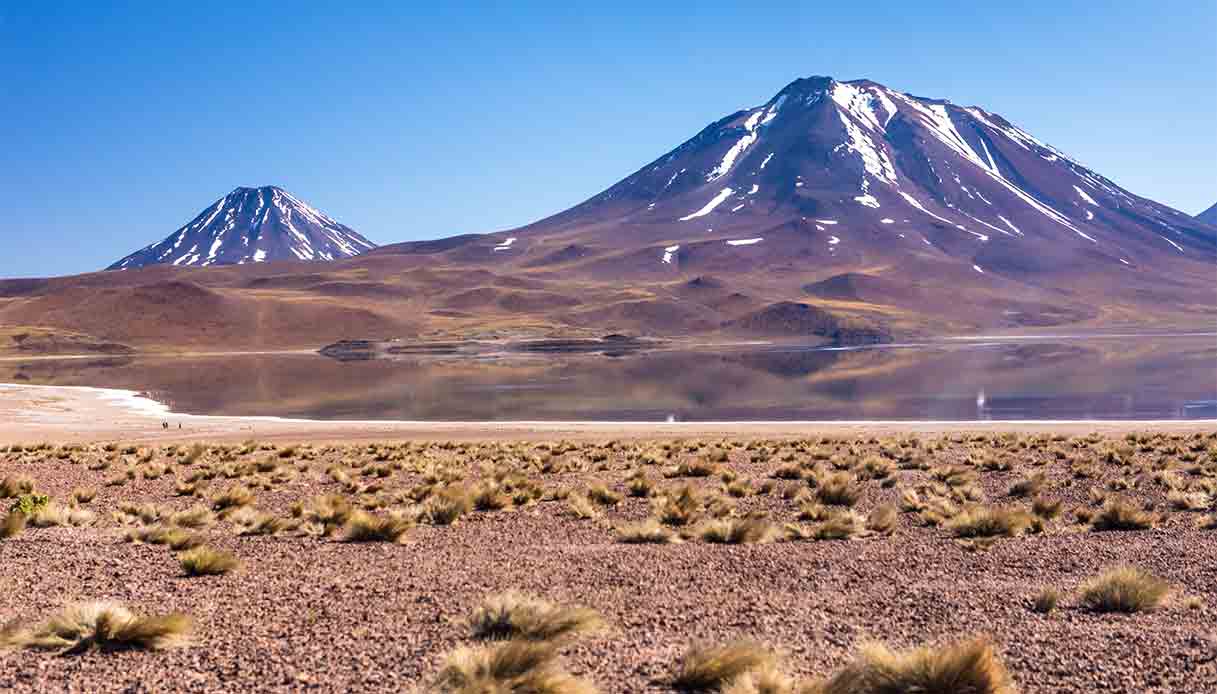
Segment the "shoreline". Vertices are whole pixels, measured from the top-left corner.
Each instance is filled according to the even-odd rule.
[[[1115,434],[1146,430],[1186,434],[1217,431],[1217,420],[900,420],[669,422],[587,421],[472,421],[344,420],[334,421],[258,416],[197,415],[173,413],[168,407],[136,391],[78,386],[0,384],[0,444],[27,443],[38,441],[81,442],[119,440],[137,442],[246,440],[250,439],[324,442],[408,439],[541,439],[733,437],[787,438],[817,436],[886,435],[897,433],[933,435],[961,432],[1002,432],[1084,434],[1093,432]]]

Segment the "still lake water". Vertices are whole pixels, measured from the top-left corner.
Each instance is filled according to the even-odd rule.
[[[190,358],[133,357],[8,362],[0,366],[0,382],[97,386],[142,391],[184,413],[275,416],[339,420],[616,420],[621,421],[1149,419],[1217,418],[1217,336],[1205,334],[1180,336],[1002,339],[845,349],[784,345],[650,352],[618,357],[599,355],[516,355],[506,358],[414,356],[393,360],[342,362],[313,355],[263,355]]]

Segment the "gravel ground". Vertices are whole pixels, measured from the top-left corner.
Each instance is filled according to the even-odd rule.
[[[593,680],[601,692],[663,691],[672,665],[690,643],[754,638],[781,652],[786,672],[807,679],[826,675],[847,662],[860,642],[874,639],[900,648],[982,634],[993,637],[1021,692],[1217,692],[1217,531],[1195,529],[1201,513],[1172,510],[1163,479],[1185,490],[1210,494],[1217,470],[1217,434],[1161,436],[1130,444],[1123,438],[1009,437],[866,441],[754,442],[580,444],[546,449],[535,443],[212,448],[187,465],[181,454],[164,448],[108,451],[99,445],[0,453],[0,476],[31,476],[41,491],[63,501],[79,486],[96,487],[95,523],[79,527],[32,528],[0,544],[0,620],[37,620],[76,600],[113,599],[143,613],[186,612],[197,620],[192,646],[166,651],[91,652],[67,657],[31,650],[0,651],[0,691],[423,691],[447,652],[470,641],[463,617],[484,598],[510,588],[599,611],[611,627],[564,649],[567,670]],[[722,472],[749,480],[754,491],[783,464],[859,471],[862,461],[885,453],[894,463],[888,481],[862,480],[856,509],[865,516],[879,505],[898,503],[903,490],[930,484],[945,465],[962,465],[977,475],[971,494],[992,504],[1026,506],[1007,492],[1011,483],[1044,472],[1043,497],[1062,500],[1066,512],[1038,533],[999,539],[986,549],[962,543],[941,527],[925,526],[916,512],[901,513],[894,533],[842,540],[718,546],[694,538],[673,546],[616,543],[614,526],[650,516],[652,500],[627,497],[595,519],[577,520],[565,500],[543,500],[512,510],[467,513],[453,526],[418,525],[399,543],[347,543],[290,531],[271,536],[238,536],[225,520],[203,531],[209,546],[236,553],[242,566],[227,575],[188,578],[166,547],[127,542],[114,512],[124,503],[154,503],[166,509],[183,510],[240,481],[257,488],[256,508],[288,518],[292,503],[330,492],[412,516],[419,509],[395,493],[422,485],[429,470],[464,475],[455,486],[477,482],[491,463],[519,472],[548,491],[583,490],[602,483],[623,493],[628,473],[641,466],[660,491],[688,484],[715,495],[723,490]],[[1079,607],[1076,588],[1114,564],[1132,564],[1168,580],[1173,593],[1159,610],[1131,615],[1097,614]],[[1153,530],[1096,533],[1075,520],[1073,508],[1098,509],[1091,488],[1149,505],[1161,518]],[[805,480],[773,480],[770,493],[728,499],[734,517],[763,514],[776,524],[816,525],[798,518],[800,501],[781,497],[786,487],[815,491]],[[174,495],[174,478],[209,469],[219,474],[195,497]],[[677,463],[701,460],[717,466],[714,478],[664,478]],[[1061,607],[1047,616],[1031,610],[1031,598],[1045,585],[1063,590]],[[256,461],[277,465],[284,482],[239,467]],[[340,463],[354,481],[344,487],[325,472]],[[130,467],[136,479],[109,486],[104,483]],[[171,469],[154,480],[144,477],[163,463]],[[359,473],[383,465],[387,478]]]

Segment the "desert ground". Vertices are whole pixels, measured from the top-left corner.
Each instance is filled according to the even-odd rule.
[[[0,687],[7,691],[290,691],[591,692],[687,691],[776,692],[915,691],[956,669],[979,687],[944,692],[1204,692],[1217,690],[1217,533],[1217,423],[732,424],[728,425],[320,423],[170,415],[125,394],[78,388],[6,388],[0,431],[0,489],[7,514],[1,540]],[[879,673],[906,688],[877,689]],[[67,620],[46,621],[75,605]]]

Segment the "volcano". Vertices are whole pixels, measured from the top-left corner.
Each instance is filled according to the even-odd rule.
[[[313,208],[283,189],[275,186],[257,188],[237,188],[202,211],[190,222],[163,240],[129,255],[111,265],[107,270],[126,270],[158,264],[192,267],[268,262],[284,260],[323,261],[352,257],[376,246],[355,231]]]

